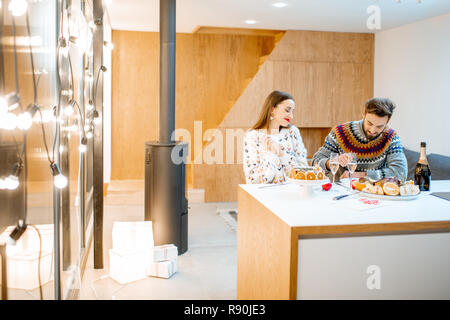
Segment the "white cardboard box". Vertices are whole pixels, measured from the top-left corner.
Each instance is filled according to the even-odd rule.
[[[32,290],[39,287],[38,270],[39,252],[23,252],[7,257],[7,273],[8,287],[17,289]],[[41,285],[45,285],[48,282],[53,279],[53,271],[52,256],[51,252],[41,252],[40,269]]]
[[[177,272],[177,261],[176,259],[174,260],[169,260],[157,262],[151,262],[147,270],[147,273],[149,276],[163,278],[170,278],[173,274]]]
[[[113,224],[112,236],[113,248],[120,250],[147,250],[153,248],[154,246],[152,223],[151,221],[147,221],[125,222],[118,221]]]
[[[110,269],[109,276],[116,281],[121,284],[123,284],[143,279],[146,277],[146,269],[150,262],[150,257],[149,250],[146,251],[142,250],[135,250],[113,249],[109,249],[110,261]]]
[[[168,260],[176,260],[178,256],[178,252],[177,247],[173,244],[168,244],[166,245],[156,246],[152,248],[151,253],[151,262],[156,262]]]
[[[12,246],[10,245],[6,246],[8,251],[17,252],[39,252],[40,242],[39,235],[33,227],[29,226],[27,228],[20,238],[16,242],[14,248],[8,248]],[[51,252],[53,249],[53,241],[54,229],[53,224],[47,224],[43,225],[34,225],[39,231],[41,239],[42,247],[42,252]],[[10,226],[2,233],[1,237],[6,241],[12,231],[14,230],[15,226]]]

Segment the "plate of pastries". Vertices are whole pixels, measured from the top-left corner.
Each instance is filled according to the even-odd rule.
[[[412,200],[417,199],[420,193],[420,188],[411,180],[404,182],[395,177],[390,177],[381,179],[375,181],[367,177],[362,177],[358,180],[352,181],[352,184],[355,189],[361,192],[362,195],[375,198],[391,200]]]
[[[291,170],[288,180],[295,183],[303,185],[308,184],[314,185],[326,183],[329,179],[325,174],[325,172],[320,166],[316,165],[317,166],[312,166],[296,167]]]

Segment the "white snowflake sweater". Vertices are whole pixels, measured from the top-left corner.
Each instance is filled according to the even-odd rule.
[[[307,152],[305,148],[298,128],[292,125],[288,127],[282,128],[278,134],[270,135],[261,130],[249,130],[244,137],[243,168],[247,184],[275,183],[280,183],[285,181],[294,166],[308,166],[306,158]],[[279,144],[280,148],[283,153],[281,157],[267,150],[267,139],[271,139]]]

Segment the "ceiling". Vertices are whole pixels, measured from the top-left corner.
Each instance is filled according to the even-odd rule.
[[[450,0],[423,0],[419,5],[416,0],[403,0],[399,3],[395,0],[177,0],[177,6],[176,10],[177,18],[176,22],[177,32],[190,33],[200,26],[286,30],[307,30],[349,32],[375,32],[393,28],[440,15],[450,13]],[[159,0],[112,0],[108,10],[113,29],[124,30],[149,31],[159,31]],[[371,4],[380,7],[381,29],[369,29],[366,24],[373,11],[366,13]],[[288,5],[280,9],[271,5],[280,1],[284,2]],[[251,25],[245,23],[246,20],[254,20],[258,22]]]

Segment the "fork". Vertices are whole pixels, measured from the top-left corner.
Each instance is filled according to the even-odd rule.
[[[341,195],[333,197],[333,200],[339,200],[348,196],[349,196],[360,193],[362,191],[356,190],[352,190],[350,191],[355,191],[349,194]],[[351,189],[349,187],[345,185],[340,182],[337,182],[335,183],[347,189]]]
[[[259,189],[264,188],[277,187],[275,186],[287,185],[291,183],[289,182],[282,182],[284,183],[274,184],[263,186],[258,187]]]

